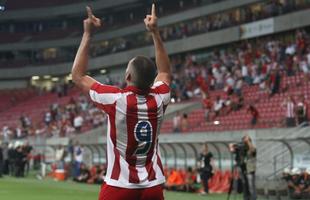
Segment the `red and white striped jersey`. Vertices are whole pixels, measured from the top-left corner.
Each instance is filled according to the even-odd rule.
[[[158,142],[160,127],[163,121],[164,112],[170,100],[170,91],[169,86],[162,82],[157,82],[147,91],[142,91],[133,86],[129,86],[124,89],[120,89],[116,87],[95,83],[91,88],[90,93],[90,97],[97,107],[106,112],[108,116],[107,145],[107,172],[105,180],[108,185],[124,188],[146,188],[155,186],[165,182]]]

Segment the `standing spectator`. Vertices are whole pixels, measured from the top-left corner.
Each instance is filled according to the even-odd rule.
[[[2,179],[3,169],[3,162],[4,164],[3,153],[2,146],[1,145],[2,145],[0,141],[0,179],[1,177]]]
[[[247,111],[249,113],[250,113],[252,118],[251,119],[251,125],[254,126],[257,124],[257,121],[259,117],[259,113],[257,109],[256,109],[254,105],[250,105]]]
[[[213,168],[212,163],[213,155],[210,151],[209,153],[208,145],[206,142],[203,146],[203,148],[202,153],[201,153],[199,158],[198,159],[198,163],[200,175],[203,186],[203,190],[202,194],[206,194],[209,193],[208,180],[212,177],[213,173]]]
[[[223,107],[223,103],[224,103],[220,96],[217,96],[216,100],[214,104],[214,111],[216,116],[219,116],[220,114],[220,112]]]
[[[8,143],[6,141],[3,146],[3,174],[8,175],[9,175],[9,164],[8,149],[9,151],[8,147]]]
[[[181,120],[181,131],[185,131],[188,130],[188,115],[185,113],[184,113]]]
[[[22,149],[23,149],[25,168],[26,175],[28,175],[30,170],[30,165],[31,153],[33,148],[31,145],[30,146],[28,141],[26,141]]]
[[[11,132],[8,126],[4,125],[6,126],[3,126],[2,131],[2,137],[3,141],[9,141],[11,136]]]
[[[288,96],[286,101],[282,103],[282,106],[286,107],[285,108],[286,125],[288,127],[294,127],[296,125],[295,120],[295,104],[293,100],[292,96]]]
[[[251,137],[250,138],[247,134],[243,139],[244,145],[245,143],[247,147],[246,156],[246,169],[248,182],[249,186],[248,186],[249,188],[250,200],[255,200],[257,199],[256,186],[256,175],[255,177],[256,172],[257,154],[256,148],[253,143]]]
[[[173,118],[173,131],[176,133],[181,131],[181,116],[179,112],[177,112]]]
[[[59,98],[63,96],[63,89],[61,85],[59,84],[57,84],[56,88],[56,92]]]
[[[57,166],[57,169],[64,169],[64,165],[65,165],[64,161],[65,157],[65,150],[63,146],[61,145],[59,145],[57,149],[55,154],[55,158]]]
[[[83,118],[79,112],[75,117],[74,120],[74,127],[77,132],[80,133],[81,131],[82,126],[84,121]]]
[[[48,112],[45,112],[44,117],[44,121],[47,126],[49,126],[50,123],[52,119],[52,116],[50,111],[46,111]]]
[[[295,109],[297,120],[297,124],[300,125],[307,122],[307,107],[305,101],[304,96],[300,96],[299,99],[299,100],[296,106],[296,111]]]
[[[273,96],[273,95],[278,93],[280,88],[281,78],[280,74],[278,70],[274,70],[276,71],[273,71],[270,77],[270,82],[271,96]]]
[[[205,120],[208,121],[209,119],[209,117],[211,113],[213,106],[213,102],[211,98],[209,97],[211,96],[207,96],[207,97],[203,99],[203,106],[205,113],[204,111],[205,115]]]
[[[9,166],[9,175],[14,176],[15,174],[15,170],[16,170],[15,166],[16,158],[17,153],[15,148],[14,147],[13,143],[10,143],[8,147],[9,148],[8,150]]]
[[[79,143],[78,141],[77,141],[74,147],[74,170],[73,177],[78,177],[80,174],[81,165],[83,161],[83,154],[84,150],[83,149]]]
[[[16,151],[15,168],[15,176],[18,177],[24,177],[25,160],[26,158],[25,159],[25,154],[23,152],[22,146],[19,142],[16,146]]]

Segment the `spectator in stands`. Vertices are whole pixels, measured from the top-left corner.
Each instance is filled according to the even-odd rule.
[[[303,124],[307,122],[307,108],[304,96],[302,95],[300,96],[299,97],[299,98],[297,102],[295,113],[297,118],[297,124],[299,125]]]
[[[80,133],[81,131],[81,130],[84,120],[81,114],[79,113],[78,112],[74,119],[74,127],[77,133]]]
[[[270,84],[271,96],[273,96],[273,95],[278,93],[280,88],[281,78],[280,74],[278,70],[272,70],[270,77]]]
[[[175,116],[173,118],[173,132],[177,133],[181,131],[181,122],[182,118],[180,114],[180,112],[176,112]]]
[[[208,184],[209,180],[213,175],[213,168],[214,170],[213,163],[213,155],[209,150],[208,145],[206,142],[203,146],[202,154],[201,152],[199,159],[198,157],[198,162],[199,170],[201,181],[203,185],[203,189],[204,189],[201,194],[207,194],[209,193],[209,189]]]
[[[248,107],[248,108],[247,112],[251,114],[251,125],[254,126],[257,124],[257,121],[259,117],[259,113],[255,106],[252,104]]]
[[[22,127],[18,126],[15,128],[15,138],[19,139],[22,138],[24,138],[22,137],[26,134],[24,130],[24,128],[22,131]]]
[[[47,127],[48,125],[49,127],[49,123],[50,124],[52,119],[51,112],[50,111],[46,111],[44,115],[44,121]]]
[[[187,131],[189,126],[188,121],[188,115],[185,113],[183,113],[181,120],[181,131]]]
[[[207,96],[203,99],[203,104],[204,112],[205,120],[208,121],[209,121],[210,114],[212,113],[213,103],[213,102],[210,96],[209,95],[205,95]]]
[[[221,109],[223,108],[223,104],[224,102],[221,98],[220,96],[217,96],[215,103],[214,101],[214,105],[213,109],[216,117],[220,115]]]
[[[8,126],[4,125],[2,129],[2,137],[3,141],[10,141],[10,136],[11,138],[12,133],[9,128]]]
[[[286,125],[288,127],[292,127],[296,126],[295,119],[295,104],[292,96],[288,96],[286,100],[286,101],[283,102],[282,105],[285,109]]]

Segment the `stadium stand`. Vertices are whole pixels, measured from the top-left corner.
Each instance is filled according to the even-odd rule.
[[[228,144],[243,134],[254,134],[257,144],[273,146],[272,151],[259,145],[258,163],[261,188],[266,187],[270,177],[276,177],[284,167],[296,165],[294,155],[298,159],[304,147],[310,144],[304,137],[309,137],[307,130],[302,127],[310,118],[310,34],[309,24],[305,26],[294,17],[295,12],[309,10],[310,1],[280,0],[261,0],[232,7],[220,9],[215,12],[206,12],[194,17],[189,14],[186,19],[182,18],[161,26],[161,35],[167,43],[180,47],[175,42],[181,43],[188,39],[197,42],[195,37],[204,34],[216,34],[227,30],[238,29],[238,37],[219,44],[208,44],[203,47],[197,47],[170,53],[174,77],[171,85],[172,97],[161,131],[164,142],[160,146],[166,164],[165,174],[167,179],[166,190],[201,192],[196,160],[201,144],[207,139],[218,163],[209,182],[210,193],[228,193],[231,179],[238,177],[238,173],[226,170],[233,167],[233,155],[228,149]],[[105,173],[105,148],[102,134],[105,128],[106,116],[93,106],[86,95],[81,93],[66,79],[69,72],[58,68],[59,72],[49,75],[56,64],[71,65],[76,50],[76,44],[81,33],[81,22],[84,17],[76,14],[41,19],[25,19],[21,23],[11,19],[0,24],[0,50],[0,65],[1,71],[10,75],[3,82],[17,81],[10,69],[15,68],[26,73],[34,68],[42,68],[42,74],[34,73],[19,79],[27,79],[27,85],[35,84],[38,88],[28,86],[23,89],[0,89],[0,140],[14,142],[26,150],[27,146],[19,144],[19,140],[38,142],[36,155],[28,155],[36,162],[42,159],[51,166],[50,177],[63,181],[68,174],[60,174],[56,172],[59,162],[51,152],[57,154],[56,145],[66,145],[65,149],[72,157],[74,152],[73,138],[84,142],[85,163],[92,164],[86,167],[83,163],[81,176],[75,177],[74,181],[91,184],[96,183],[100,184]],[[136,29],[144,16],[150,2],[138,2],[127,5],[95,10],[96,14],[105,19],[106,26],[95,34],[90,52],[91,64],[96,64],[114,54],[124,52],[131,56],[133,51],[141,47],[147,49],[151,42],[149,35],[140,29]],[[309,198],[309,187],[300,192],[304,185],[309,184],[309,170],[295,168],[284,173],[281,182],[275,178],[270,182],[287,190],[287,194],[292,198]],[[209,0],[199,1],[168,0],[158,2],[160,16],[173,17],[181,12],[199,8],[219,1]],[[24,9],[36,9],[69,5],[82,1],[63,0],[37,1],[25,1],[9,0],[5,9],[16,11]],[[123,63],[114,64],[110,66],[100,65],[101,69],[92,69],[90,73],[103,82],[123,87],[122,77]],[[277,29],[284,24],[272,24],[274,30],[253,36],[243,37],[245,25],[258,24],[264,19],[274,22],[286,16],[296,19],[287,29]],[[69,171],[71,159],[68,155],[64,170]],[[45,88],[44,81],[49,82],[50,91]],[[18,48],[12,51],[6,48],[10,45]],[[117,33],[110,38],[103,35]],[[30,45],[19,49],[19,44]],[[39,78],[38,82],[34,82],[34,77]],[[50,77],[44,79],[44,73]],[[185,168],[192,165],[193,169]]]
[[[198,62],[195,55],[186,56],[184,60],[179,56],[173,57],[174,69],[174,79],[172,85],[172,95],[173,101],[182,102],[192,99],[198,101],[201,95],[211,102],[211,108],[199,109],[189,112],[187,117],[180,119],[178,130],[182,132],[195,132],[212,131],[237,130],[257,128],[261,128],[282,127],[286,126],[285,121],[285,106],[282,105],[287,96],[293,96],[296,106],[300,101],[305,104],[309,116],[309,100],[310,90],[308,60],[309,44],[308,40],[309,36],[304,30],[292,32],[280,36],[263,38],[257,41],[251,41],[244,43],[236,43],[233,49],[239,49],[236,51],[231,49],[224,52],[222,48],[203,53],[208,54],[207,58],[208,62],[203,61]],[[11,126],[17,123],[20,116],[15,115],[11,113],[27,113],[32,120],[34,124],[42,124],[44,110],[48,109],[48,106],[54,103],[67,104],[71,98],[76,98],[79,94],[70,92],[68,97],[58,99],[57,94],[48,94],[34,98],[7,111],[12,118],[7,116],[6,114],[2,115],[2,125]],[[174,132],[174,120],[172,119],[165,122],[162,127],[162,133],[168,133]],[[248,109],[250,105],[255,106],[259,115],[256,124],[251,123],[253,117]],[[217,103],[216,98],[219,98],[220,109],[217,115],[215,108]],[[91,129],[90,123],[85,123],[83,131]],[[41,102],[47,102],[41,106],[34,111],[32,111],[34,107]],[[288,51],[293,47],[293,55]],[[293,63],[291,67],[289,65],[291,59]],[[206,120],[206,110],[209,115]],[[278,75],[279,82],[275,83]],[[59,135],[65,136],[66,132]],[[179,82],[180,78],[185,81]],[[305,99],[301,101],[302,95]],[[58,130],[62,129],[58,125]],[[39,129],[45,128],[41,126]],[[55,134],[47,134],[51,136]]]
[[[161,32],[162,36],[165,41],[170,41],[184,38],[203,33],[210,32],[258,20],[285,14],[299,10],[306,9],[310,6],[308,2],[303,2],[292,4],[289,2],[276,3],[268,1],[264,1],[258,3],[252,4],[239,8],[212,14],[205,16],[201,16],[198,18],[188,20],[173,24],[170,24],[161,28]],[[95,57],[141,47],[149,45],[151,42],[150,37],[144,32],[137,33],[102,41],[96,42],[92,48],[92,57]],[[39,32],[39,36],[31,36],[33,39],[27,41],[39,41],[45,38],[45,40],[62,38],[62,37],[75,35],[75,31],[71,31],[80,29],[76,27],[72,28],[60,32],[58,31],[55,35],[55,31],[49,32]],[[46,64],[59,63],[59,60],[55,58],[54,59],[44,58],[44,53],[45,49],[33,50],[41,58],[38,64]],[[30,57],[29,59],[28,65],[37,63],[39,61]],[[73,59],[72,56],[65,56],[67,57],[59,59],[62,61],[68,61]],[[56,51],[61,52],[63,48],[55,48]],[[19,57],[16,57],[12,62],[18,61]],[[20,64],[11,64],[14,66],[22,66]],[[57,56],[63,56],[60,52]],[[116,24],[116,25],[117,28],[122,28]],[[23,38],[19,38],[20,41]],[[128,19],[127,15],[125,18]],[[5,43],[8,42],[4,40]]]
[[[56,6],[70,4],[81,2],[83,1],[81,0],[60,0],[42,1],[31,0],[29,1],[21,1],[23,2],[16,0],[9,0],[11,1],[7,1],[6,6],[7,9],[12,10],[16,10],[34,8],[39,8],[43,7]]]

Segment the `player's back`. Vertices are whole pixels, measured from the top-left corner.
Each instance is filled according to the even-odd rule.
[[[106,180],[108,185],[127,188],[146,188],[161,184],[165,181],[160,156],[158,144],[157,142],[160,128],[163,118],[165,109],[170,100],[169,86],[161,82],[157,82],[149,91],[142,91],[132,86],[127,87],[123,90],[114,87],[97,84],[95,84],[90,92],[90,96],[97,106],[106,112],[109,118],[107,139],[108,165]]]

